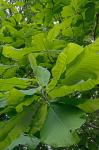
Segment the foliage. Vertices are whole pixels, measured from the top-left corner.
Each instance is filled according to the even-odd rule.
[[[3,150],[12,149],[19,144],[25,144],[29,146],[29,149],[35,149],[39,142],[41,142],[57,148],[58,147],[70,146],[78,143],[80,140],[77,130],[86,122],[87,113],[91,113],[99,109],[99,97],[89,97],[90,90],[98,88],[99,80],[99,40],[98,35],[99,31],[98,27],[99,13],[99,7],[98,0],[55,0],[30,0],[32,1],[24,0],[18,0],[20,1],[11,0],[7,1],[1,0],[0,3],[0,148]],[[21,140],[24,139],[24,142]]]

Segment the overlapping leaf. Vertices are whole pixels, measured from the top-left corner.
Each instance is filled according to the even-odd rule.
[[[41,141],[49,145],[56,147],[69,146],[74,144],[78,142],[79,142],[79,138],[76,132],[75,133],[75,129],[79,128],[85,121],[85,119],[83,117],[84,113],[78,109],[77,109],[74,107],[65,106],[61,104],[59,105],[54,105],[50,106],[48,114],[47,119],[42,130],[41,131]]]

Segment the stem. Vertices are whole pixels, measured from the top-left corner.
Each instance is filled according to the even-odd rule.
[[[96,20],[93,33],[93,38],[95,42],[96,36],[97,32],[96,34],[97,30],[99,21],[99,13],[97,13],[96,16]]]

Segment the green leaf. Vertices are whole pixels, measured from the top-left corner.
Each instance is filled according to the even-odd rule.
[[[36,77],[38,81],[39,85],[43,86],[47,86],[48,83],[50,78],[50,72],[45,68],[40,66],[36,66],[36,68],[35,66],[33,70]]]
[[[39,143],[41,141],[35,137],[30,137],[26,135],[24,135],[22,134],[19,138],[13,141],[10,146],[7,146],[9,147],[5,150],[11,150],[20,144],[25,146],[26,145],[29,149],[30,150],[35,150],[35,149]]]
[[[7,100],[3,94],[1,98],[1,94],[0,96],[0,108],[5,108],[3,107],[7,106]]]
[[[69,146],[75,144],[79,142],[79,138],[76,132],[74,131],[78,128],[85,122],[85,119],[83,117],[84,113],[78,109],[74,107],[69,106],[67,105],[58,104],[50,106],[47,118],[43,128],[41,131],[41,141],[45,143],[46,144],[56,147],[62,147]]]
[[[46,37],[44,33],[39,33],[41,34],[38,34],[32,37],[32,44],[35,50],[38,51],[42,51],[47,50],[47,41],[45,37]]]
[[[95,3],[94,2],[90,2],[86,4],[88,5],[84,6],[86,7],[85,16],[86,21],[87,21],[89,22],[93,20],[95,13]]]
[[[25,95],[25,94],[18,90],[14,88],[10,90],[6,95],[7,101],[7,105],[16,105],[23,101],[23,99]]]
[[[86,101],[82,103],[77,105],[77,107],[86,112],[87,113],[91,113],[97,111],[95,110],[99,110],[99,99],[88,99],[90,100],[86,100]]]
[[[2,78],[10,78],[15,76],[16,74],[16,72],[18,68],[18,66],[14,65],[9,65],[8,68],[5,69],[3,73],[2,71]]]
[[[35,55],[33,55],[32,53],[28,55],[29,61],[32,69],[34,69],[35,66],[37,66]]]
[[[22,15],[20,14],[16,14],[13,16],[17,22],[20,22],[22,19]]]
[[[32,124],[30,132],[32,134],[34,134],[42,129],[43,126],[46,119],[47,113],[47,104],[45,103],[46,104],[42,104],[40,108],[38,110],[36,114],[36,115],[32,121]]]
[[[24,107],[24,106],[28,106],[32,104],[35,99],[35,97],[31,97],[29,98],[25,98],[24,101],[23,101],[15,107],[16,111],[19,113],[23,111]]]
[[[35,88],[27,90],[20,90],[23,94],[28,95],[35,95],[33,94],[37,93],[41,91],[41,87],[37,87],[39,88]]]
[[[25,5],[25,3],[21,1],[17,1],[14,5],[16,6],[20,6],[21,7]]]
[[[63,7],[62,16],[62,17],[66,18],[67,17],[72,17],[74,15],[74,11],[71,6],[72,5],[70,5]]]
[[[15,140],[24,132],[27,130],[28,130],[28,126],[30,125],[32,117],[33,117],[33,109],[32,107],[28,107],[27,109],[18,115],[11,119],[6,122],[0,129],[0,147],[2,150],[6,150],[4,149],[6,148]]]
[[[56,24],[48,33],[48,36],[47,37],[49,41],[53,41],[58,35],[60,31],[61,27],[61,25],[60,24]]]
[[[77,59],[72,62],[73,63],[69,65],[65,75],[65,79],[63,80],[64,84],[71,85],[81,81],[82,80],[87,81],[85,80],[92,79],[97,79],[99,76],[99,66],[98,68],[99,62],[99,54],[96,53],[91,51],[90,48],[86,47],[85,48],[84,50],[81,54]]]
[[[84,82],[83,81],[79,83],[69,86],[63,85],[65,86],[56,86],[56,88],[55,88],[51,91],[48,92],[48,95],[53,99],[57,97],[62,97],[72,93],[76,91],[84,91],[89,90],[93,88],[98,84],[99,84],[99,80],[89,80],[91,79],[88,80]]]
[[[52,74],[53,78],[51,82],[50,82],[48,86],[48,90],[49,90],[53,89],[59,79],[62,74],[66,69],[67,65],[73,61],[74,59],[75,61],[75,59],[83,50],[84,49],[80,46],[76,44],[72,43],[68,44],[68,46],[63,50],[64,51],[60,53],[57,59],[56,64],[52,69]]]
[[[22,59],[23,56],[28,54],[32,52],[34,50],[31,48],[27,48],[17,49],[11,46],[4,46],[3,49],[3,54],[5,57],[12,58],[14,60],[18,60]]]
[[[13,66],[8,65],[0,64],[0,74],[1,76],[3,72],[7,69]]]
[[[11,89],[15,87],[18,88],[23,88],[23,89],[29,86],[31,83],[30,81],[33,81],[28,79],[22,78],[12,77],[14,78],[4,79],[0,79],[0,90],[2,91],[6,91]]]

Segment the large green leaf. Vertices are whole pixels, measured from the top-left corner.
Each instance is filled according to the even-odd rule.
[[[27,79],[23,78],[12,77],[14,78],[4,79],[0,79],[0,90],[2,91],[6,91],[12,89],[14,87],[19,88],[23,88],[23,89],[28,87],[31,83],[32,80]]]
[[[84,91],[89,90],[93,88],[98,84],[99,84],[99,80],[90,80],[90,79],[84,82],[81,82],[70,86],[66,85],[62,86],[55,86],[57,87],[52,90],[53,91],[48,92],[48,94],[52,99],[58,97],[62,97],[72,93],[76,91]]]
[[[96,112],[94,111],[99,110],[99,99],[88,99],[90,100],[85,100],[87,101],[83,102],[82,103],[77,105],[77,107],[86,112],[89,113]]]
[[[63,80],[64,84],[71,85],[81,81],[82,80],[87,81],[85,80],[91,79],[95,79],[99,77],[99,54],[94,52],[95,51],[91,51],[90,47],[88,48],[89,47],[85,47],[84,49],[84,53],[83,51],[80,56],[76,57],[78,58],[72,62],[68,67],[65,75],[65,79]]]
[[[80,127],[85,121],[85,119],[83,117],[84,113],[78,109],[77,108],[66,105],[60,104],[55,104],[57,105],[52,105],[50,106],[47,118],[43,128],[41,131],[41,141],[45,143],[46,144],[56,147],[60,147],[69,146],[77,143],[78,141],[79,143],[79,138],[76,132],[75,133],[75,129],[80,128]]]
[[[3,54],[5,57],[12,58],[14,60],[18,60],[22,59],[23,56],[28,54],[32,52],[33,52],[33,48],[29,47],[31,48],[27,48],[17,49],[11,46],[4,46],[3,49]]]
[[[52,74],[53,78],[51,82],[50,82],[48,86],[48,90],[51,90],[53,87],[54,89],[54,87],[59,79],[61,75],[66,69],[67,65],[73,61],[74,59],[75,61],[75,59],[83,50],[84,49],[80,46],[76,44],[72,43],[68,44],[68,46],[63,50],[64,51],[60,53],[57,59],[56,64],[52,69]]]

